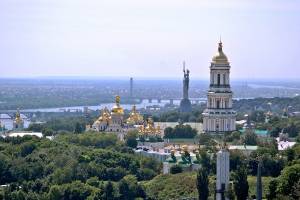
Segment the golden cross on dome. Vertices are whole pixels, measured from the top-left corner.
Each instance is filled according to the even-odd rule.
[[[116,103],[119,104],[120,102],[120,96],[118,94],[115,99]]]

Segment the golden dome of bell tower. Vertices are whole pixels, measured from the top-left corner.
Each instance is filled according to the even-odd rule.
[[[218,51],[214,57],[212,58],[212,62],[218,64],[229,64],[227,56],[224,54],[223,49],[223,45],[221,39],[218,45]]]

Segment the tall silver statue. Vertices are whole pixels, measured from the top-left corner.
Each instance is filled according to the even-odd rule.
[[[188,69],[186,71],[185,68],[185,62],[183,62],[183,70],[184,74],[183,85],[183,99],[188,99],[189,81],[189,73],[190,73]]]
[[[183,62],[183,71],[184,75],[183,82],[183,98],[180,103],[180,111],[183,112],[191,112],[192,109],[190,100],[189,99],[188,93],[189,89],[189,75],[190,71],[185,69],[185,62]]]

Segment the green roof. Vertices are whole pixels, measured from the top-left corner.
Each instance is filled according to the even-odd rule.
[[[263,136],[267,136],[268,134],[268,130],[263,130],[255,129],[254,131],[256,135]],[[245,131],[245,129],[240,129],[239,131],[242,133],[246,132]]]

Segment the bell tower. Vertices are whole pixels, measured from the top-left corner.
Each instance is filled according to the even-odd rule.
[[[231,90],[230,83],[230,65],[226,55],[224,54],[223,49],[223,45],[221,40],[218,45],[218,51],[212,59],[210,67],[210,84],[209,89],[207,93],[207,104],[206,108],[203,113],[203,128],[204,132],[209,133],[221,133],[233,131],[236,129],[235,123],[236,115],[235,111],[232,108],[232,98],[233,94]]]

